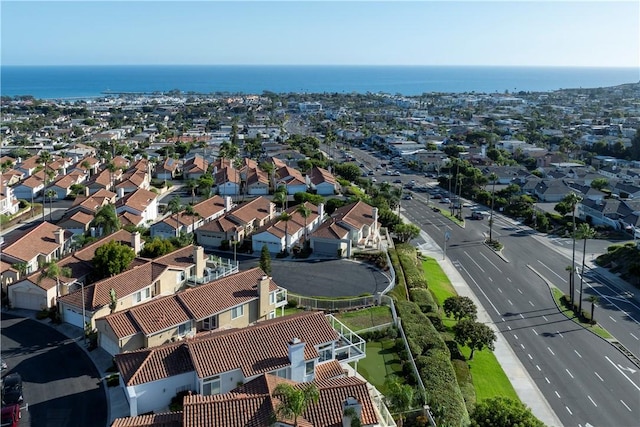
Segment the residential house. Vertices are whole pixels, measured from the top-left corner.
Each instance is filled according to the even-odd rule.
[[[186,337],[193,337],[197,333],[237,327],[245,327],[258,321],[275,318],[277,308],[286,306],[286,291],[278,286],[258,268],[253,269],[230,275],[214,281],[186,289],[173,295],[159,298],[101,318],[96,321],[100,346],[112,354],[152,347]]]
[[[340,193],[340,188],[341,188],[334,175],[327,170],[319,167],[313,167],[307,175],[308,186],[317,194],[325,196],[329,196]]]
[[[13,191],[13,189],[7,185],[4,181],[2,177],[0,177],[0,215],[4,215],[9,216],[16,214],[19,210],[19,202]]]
[[[146,226],[154,221],[158,215],[158,210],[157,193],[143,189],[139,189],[131,193],[125,194],[123,188],[119,189],[120,197],[116,200],[115,207],[116,213],[121,217],[121,221],[132,224],[136,226]]]
[[[0,258],[6,262],[11,264],[24,263],[26,266],[25,270],[28,274],[37,270],[40,264],[45,263],[60,258],[70,250],[70,246],[72,233],[66,232],[58,226],[45,221],[39,223],[23,233],[15,237],[4,242],[3,249],[0,254]]]
[[[19,171],[15,169],[11,169],[3,173],[1,179],[6,182],[6,185],[11,186],[15,185],[17,183],[26,178],[26,176],[23,171]]]
[[[640,186],[626,183],[624,182],[617,182],[613,187],[611,192],[612,194],[624,199],[626,198],[633,199],[640,199]]]
[[[315,254],[333,257],[351,257],[355,248],[360,247],[378,247],[380,240],[380,226],[378,222],[378,209],[359,201],[337,209],[330,217],[311,234],[310,244]]]
[[[636,204],[630,204],[625,201],[617,199],[603,199],[595,200],[584,198],[577,206],[576,216],[582,220],[594,225],[608,226],[614,229],[619,229],[623,228],[623,219],[635,213],[640,213],[640,203]]]
[[[167,216],[163,219],[150,226],[150,235],[152,238],[157,236],[163,238],[178,237],[181,232],[192,233],[201,226],[220,217],[231,210],[234,205],[229,197],[224,198],[217,195],[193,205],[194,216],[183,210],[178,213]]]
[[[43,192],[44,188],[44,172],[40,171],[40,172],[30,176],[23,180],[23,181],[12,187],[15,198],[22,199],[33,202],[35,198],[39,196]]]
[[[268,195],[270,187],[270,182],[268,174],[260,169],[261,168],[246,169],[246,193],[250,195]]]
[[[18,157],[15,169],[23,173],[26,177],[30,177],[35,172],[37,168],[42,166],[39,160],[39,156],[32,156],[24,160]]]
[[[180,162],[172,157],[168,157],[162,162],[157,164],[155,170],[155,178],[163,180],[172,180],[180,170],[179,168]]]
[[[215,332],[198,337],[147,349],[115,355],[115,362],[120,374],[120,380],[129,404],[131,416],[165,408],[178,391],[191,390],[203,396],[222,395],[267,373],[298,382],[312,382],[321,366],[338,360],[342,363],[356,362],[365,357],[365,341],[334,318],[321,312],[292,315],[264,321],[245,328]]]
[[[129,269],[114,276],[109,277],[63,296],[58,300],[63,321],[77,325],[84,324],[78,314],[84,311],[86,316],[86,321],[95,327],[95,320],[114,312],[118,312],[161,296],[173,294],[184,287],[189,277],[204,276],[206,261],[202,247],[190,245],[150,261],[139,257],[134,261]],[[113,309],[109,307],[112,302],[110,295],[111,288],[115,291],[117,303]]]
[[[240,171],[231,165],[229,164],[224,164],[220,167],[214,166],[214,170],[213,174],[215,186],[217,194],[224,196],[239,195],[241,190],[241,178]]]
[[[551,180],[543,180],[537,184],[533,192],[533,193],[541,202],[559,202],[573,190],[561,179],[553,179]]]
[[[150,177],[145,170],[131,169],[124,173],[123,172],[120,182],[115,186],[117,194],[119,190],[123,190],[125,194],[131,193],[139,189],[149,190],[150,186]]]
[[[275,205],[267,198],[260,196],[255,199],[238,205],[223,216],[209,222],[196,230],[196,236],[198,243],[207,247],[217,247],[221,245],[223,241],[232,241],[241,242],[244,238],[274,219],[276,215]]]
[[[82,173],[76,171],[59,177],[48,187],[46,191],[52,190],[55,194],[55,198],[59,200],[64,199],[71,194],[73,185],[80,184],[85,181],[86,175]]]
[[[70,277],[60,277],[59,281],[41,277],[41,272],[35,270],[23,278],[16,279],[8,287],[8,294],[12,307],[33,310],[39,310],[43,308],[49,308],[56,305],[56,298],[81,288],[93,271],[93,267],[91,263],[97,248],[110,241],[115,241],[131,246],[136,253],[140,251],[141,243],[139,233],[130,233],[124,230],[120,230],[114,233],[88,245],[55,262],[61,268],[69,268],[71,272]],[[68,318],[75,314],[76,325],[82,327],[83,323],[79,314],[74,312],[66,316]]]
[[[299,192],[306,192],[307,188],[307,183],[300,171],[288,166],[283,166],[278,168],[275,175],[276,184],[276,188],[279,186],[285,186],[287,190],[287,194],[292,195]]]
[[[308,237],[308,235],[321,225],[324,214],[324,205],[320,204],[316,206],[306,201],[303,205],[309,209],[310,213],[309,217],[305,219],[298,210],[298,206],[290,208],[286,211],[290,216],[288,221],[278,219],[256,231],[251,237],[253,252],[260,252],[265,244],[271,253],[280,253],[286,250],[288,251],[300,240]]]
[[[271,425],[276,414],[275,410],[281,402],[281,396],[275,392],[279,384],[285,383],[295,387],[301,387],[301,383],[276,376],[272,374],[263,374],[225,394],[205,396],[199,395],[190,395],[183,397],[183,411],[115,419],[111,427],[198,427],[206,425],[216,425],[222,427],[261,427]],[[312,402],[297,419],[297,425],[304,426],[324,427],[351,426],[355,415],[359,421],[357,425],[369,427],[384,427],[396,425],[379,395],[372,395],[371,388],[366,382],[354,376],[347,376],[341,368],[339,363],[334,361],[318,367],[316,371],[326,371],[326,375],[317,374],[314,382],[319,392],[318,402]],[[278,426],[284,427],[295,426],[295,420],[280,416],[275,418]]]
[[[207,172],[209,164],[203,157],[199,155],[195,155],[195,156],[185,161],[182,168],[183,172],[184,179],[192,179],[196,180],[198,179]]]
[[[101,190],[112,190],[114,182],[118,181],[122,174],[121,170],[116,170],[112,171],[107,168],[104,168],[100,170],[87,181],[86,186],[89,190],[89,194],[93,194]]]

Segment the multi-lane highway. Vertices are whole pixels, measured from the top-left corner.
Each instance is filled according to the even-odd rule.
[[[560,314],[551,296],[549,283],[568,291],[566,267],[571,264],[571,256],[567,257],[566,250],[554,250],[551,242],[543,243],[532,236],[532,231],[498,215],[494,217],[495,236],[505,245],[504,260],[482,243],[488,231],[488,221],[467,221],[464,230],[426,206],[426,198],[418,195],[412,200],[403,201],[403,215],[428,233],[442,248],[445,230],[450,235],[446,253],[476,294],[560,419],[567,426],[636,426],[640,417],[640,371],[631,361],[609,343]],[[621,334],[625,331],[630,340],[634,340],[631,330],[638,336],[637,311],[630,310],[609,312],[608,307],[598,307],[596,313],[597,318],[611,315],[610,322],[620,326],[621,330],[612,332]]]

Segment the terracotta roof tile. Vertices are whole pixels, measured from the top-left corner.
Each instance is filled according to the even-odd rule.
[[[142,332],[147,336],[187,322],[191,318],[184,308],[173,296],[169,296],[150,301],[149,303],[136,306],[129,310],[130,315],[133,319],[140,327]]]
[[[214,425],[218,427],[262,427],[271,425],[272,404],[263,396],[240,396],[226,395],[202,396],[198,395],[186,396],[184,400],[184,408],[183,427],[197,427]]]
[[[134,417],[116,418],[111,425],[111,427],[183,427],[183,412],[172,412],[170,413],[161,413],[157,414],[141,415]]]
[[[2,252],[11,257],[26,262],[30,261],[40,254],[47,255],[51,254],[60,246],[56,241],[55,233],[60,227],[45,221],[36,225],[24,233],[11,240],[6,242]],[[65,240],[71,239],[72,233],[65,230]]]
[[[194,371],[194,367],[191,361],[188,349],[185,342],[178,342],[148,349],[125,353],[115,355],[115,362],[124,382],[128,386],[142,384],[185,373]]]

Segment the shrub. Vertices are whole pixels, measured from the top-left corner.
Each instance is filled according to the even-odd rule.
[[[49,310],[46,308],[44,308],[42,309],[36,313],[36,318],[39,320],[43,320],[49,317]]]
[[[108,387],[117,387],[119,384],[119,374],[115,373],[108,376],[107,375],[106,382]]]
[[[438,306],[430,292],[424,288],[413,288],[409,290],[411,301],[417,304],[420,309],[423,313],[437,312]]]

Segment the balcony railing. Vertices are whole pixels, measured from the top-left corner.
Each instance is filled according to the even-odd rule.
[[[210,282],[236,273],[239,271],[239,262],[219,257],[210,256],[207,260],[203,277],[189,276],[187,279],[187,286],[195,286]]]
[[[287,296],[287,290],[285,289],[279,289],[276,293],[275,300],[275,304],[276,308],[279,308],[284,306],[287,305],[288,301]]]
[[[366,341],[359,336],[332,315],[328,314],[326,316],[331,323],[333,329],[337,332],[340,337],[334,348],[336,359],[342,362],[350,362],[359,360],[366,357]]]

